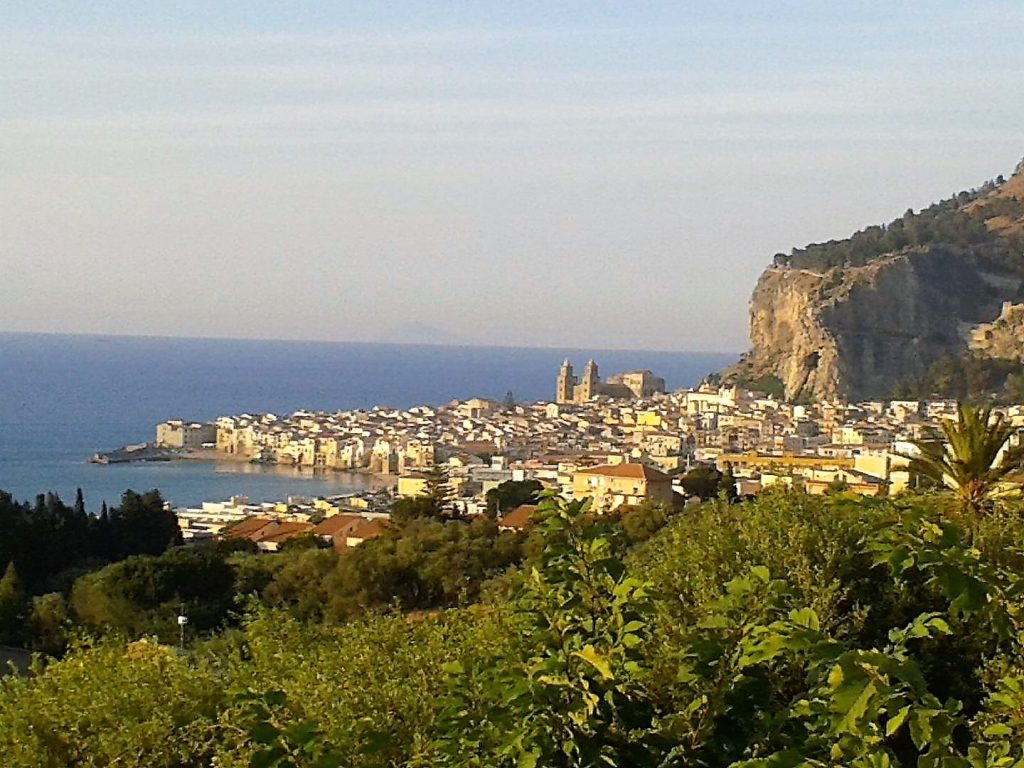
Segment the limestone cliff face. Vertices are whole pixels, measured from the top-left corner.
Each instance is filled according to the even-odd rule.
[[[910,212],[885,226],[871,227],[845,240],[812,245],[775,258],[775,265],[761,275],[750,302],[751,351],[723,374],[726,380],[775,376],[782,380],[788,397],[860,399],[888,396],[896,382],[920,375],[943,356],[967,353],[1024,359],[1024,310],[1018,306],[1024,299],[1024,160],[1009,180],[1000,178],[970,192],[964,192],[916,214]]]
[[[998,279],[985,272],[968,254],[938,247],[887,257],[862,267],[835,268],[822,273],[792,268],[771,268],[761,276],[750,303],[750,332],[753,349],[741,365],[747,376],[776,375],[784,382],[788,398],[809,394],[819,398],[858,399],[885,395],[896,380],[919,374],[942,356],[965,346],[964,328],[999,313]]]

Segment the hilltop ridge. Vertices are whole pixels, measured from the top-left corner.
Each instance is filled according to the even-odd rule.
[[[909,211],[888,224],[869,227],[845,239],[812,244],[777,256],[759,279],[750,301],[750,351],[721,375],[729,382],[775,377],[781,381],[788,398],[858,399],[890,396],[901,382],[927,379],[928,370],[946,358],[967,356],[1018,361],[1024,358],[1024,338],[1015,332],[1017,313],[1011,307],[1024,301],[1024,160],[1008,180],[1001,177],[917,212]]]

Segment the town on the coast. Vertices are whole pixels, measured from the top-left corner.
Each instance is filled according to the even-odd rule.
[[[750,496],[774,485],[799,486],[812,495],[843,489],[870,496],[899,492],[912,481],[906,456],[915,450],[911,442],[926,437],[957,412],[955,400],[793,404],[751,388],[704,385],[667,393],[664,380],[646,369],[600,378],[596,362],[590,360],[579,377],[567,359],[558,372],[553,401],[529,403],[473,398],[443,405],[291,414],[239,414],[200,424],[175,419],[157,425],[154,449],[172,456],[230,459],[275,464],[320,471],[366,472],[382,477],[382,488],[324,498],[292,498],[280,502],[253,504],[244,496],[176,510],[186,539],[226,536],[250,538],[263,550],[275,551],[287,539],[314,534],[339,547],[354,546],[379,534],[387,524],[389,506],[395,499],[423,495],[440,472],[443,476],[455,510],[466,517],[486,513],[488,492],[507,482],[534,481],[568,498],[590,497],[599,512],[648,501],[675,504],[685,503],[684,476],[697,467],[713,468],[730,482],[729,495]],[[500,527],[515,529],[528,526],[530,509],[514,509],[499,520]],[[1024,405],[1003,409],[1024,435]]]

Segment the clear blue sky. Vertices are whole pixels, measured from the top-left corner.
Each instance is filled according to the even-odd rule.
[[[746,304],[755,280],[774,252],[851,232],[1011,170],[1024,153],[1024,2],[387,3],[213,2],[138,3],[22,1],[0,7],[0,330],[356,340],[428,339],[490,344],[738,350],[746,345]]]

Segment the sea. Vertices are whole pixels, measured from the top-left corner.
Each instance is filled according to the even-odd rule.
[[[206,422],[222,415],[249,413],[289,414],[301,409],[328,411],[441,404],[474,396],[530,402],[552,399],[557,369],[566,356],[580,369],[592,357],[603,375],[645,367],[664,377],[670,389],[695,385],[705,375],[735,360],[736,354],[621,350],[489,347],[0,333],[0,488],[25,501],[50,490],[70,502],[81,487],[89,510],[96,513],[102,502],[116,504],[125,490],[158,490],[177,507],[243,495],[256,502],[282,500],[292,496],[326,496],[371,487],[370,476],[225,462],[169,462],[99,465],[86,462],[93,453],[154,440],[156,423],[176,418]]]

